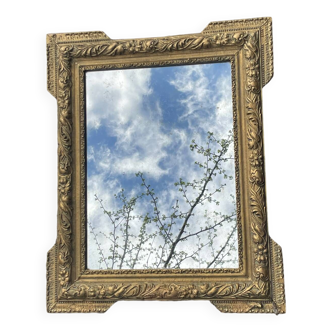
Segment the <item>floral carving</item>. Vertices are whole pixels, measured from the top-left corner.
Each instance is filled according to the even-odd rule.
[[[253,33],[242,29],[241,31],[208,33],[183,37],[172,37],[125,41],[105,40],[101,32],[97,35],[100,40],[91,42],[89,34],[84,34],[84,42],[80,42],[81,34],[65,34],[57,45],[55,35],[51,38],[53,44],[48,47],[48,53],[57,48],[57,63],[52,62],[48,69],[49,77],[55,78],[56,82],[49,85],[49,91],[56,92],[58,103],[58,198],[59,202],[58,221],[58,236],[56,246],[48,253],[48,311],[53,312],[78,312],[105,311],[115,301],[122,299],[209,299],[220,311],[243,312],[273,312],[274,307],[283,308],[284,302],[282,264],[281,251],[274,245],[275,259],[278,264],[274,272],[272,260],[272,272],[279,278],[275,283],[273,298],[277,299],[277,304],[271,302],[271,280],[269,262],[269,243],[265,199],[265,184],[263,154],[261,91],[260,62],[264,62],[260,57],[260,37],[257,31]],[[246,282],[180,283],[174,282],[166,283],[132,282],[121,283],[113,282],[98,283],[83,282],[80,278],[73,283],[72,276],[72,231],[73,208],[72,203],[73,169],[72,148],[73,133],[71,96],[72,90],[72,59],[80,57],[112,57],[123,55],[159,53],[218,48],[226,46],[236,46],[244,51],[245,63],[245,89],[246,131],[249,161],[249,185],[251,241],[254,251],[254,269],[251,281]],[[90,274],[92,278],[101,271],[83,271],[83,265],[81,269],[85,276]],[[232,75],[235,75],[234,62],[232,62]],[[151,65],[160,65],[161,61],[156,61]],[[86,249],[82,248],[82,255],[86,255]],[[236,130],[237,122],[235,114],[234,125]],[[176,60],[184,64],[188,60]],[[102,300],[105,302],[84,302]],[[187,272],[184,270],[179,270],[180,274]],[[237,172],[237,183],[240,176]],[[83,87],[80,93],[84,93]],[[284,309],[278,309],[281,313]]]
[[[247,62],[246,70],[247,78],[246,84],[247,96],[248,136],[248,147],[258,156],[262,155],[261,118],[260,111],[259,52],[257,35],[249,35],[245,33],[237,33],[229,34],[219,33],[215,35],[201,36],[195,36],[188,38],[171,38],[125,41],[111,41],[107,44],[78,45],[67,45],[60,47],[59,68],[58,102],[59,112],[59,201],[60,212],[59,257],[59,275],[60,285],[64,291],[69,285],[71,269],[71,225],[72,209],[70,205],[70,192],[72,172],[71,167],[71,136],[72,132],[71,113],[71,82],[70,59],[78,57],[114,56],[122,54],[141,52],[146,53],[179,51],[187,49],[198,49],[212,47],[217,47],[221,45],[243,45]],[[254,287],[266,295],[269,287],[265,284],[268,279],[267,250],[266,245],[267,241],[265,209],[262,205],[264,185],[264,178],[262,164],[251,169],[250,181],[252,186],[250,195],[253,219],[252,223],[253,239],[257,246],[255,256],[256,260],[259,264],[256,269],[255,276],[258,282]],[[251,288],[239,284],[235,287],[247,289],[249,297]]]
[[[59,225],[58,230],[58,243],[59,277],[60,287],[64,289],[69,285],[71,271],[72,255],[71,251],[72,231],[72,210],[71,197],[72,175],[72,130],[71,107],[71,83],[70,60],[70,55],[68,46],[60,49],[59,68],[58,95],[58,115],[59,119],[58,136],[58,198],[59,202],[58,221]]]
[[[252,221],[251,222],[251,228],[253,236],[253,241],[255,245],[254,251],[255,261],[255,275],[257,283],[260,284],[264,293],[268,293],[269,268],[268,263],[268,245],[267,222],[265,199],[265,186],[263,162],[262,118],[261,107],[259,66],[259,43],[257,32],[250,35],[244,47],[245,55],[247,63],[246,68],[247,79],[246,80],[246,88],[247,94],[246,98],[247,122],[247,132],[248,146],[250,153],[250,200]]]
[[[188,49],[193,50],[204,49],[214,47],[219,47],[223,45],[243,45],[247,34],[245,33],[222,33],[220,34],[204,36],[201,35],[182,38],[174,37],[155,39],[124,41],[111,41],[107,43],[99,44],[94,44],[79,46],[76,45],[66,50],[70,51],[72,57],[84,57],[111,56],[140,53],[154,53],[158,52],[160,53],[186,50]]]
[[[262,290],[253,285],[243,283],[225,284],[220,283],[208,284],[180,284],[174,283],[164,284],[142,283],[121,283],[101,284],[90,286],[86,284],[76,283],[63,292],[62,299],[108,299],[112,300],[129,299],[202,299],[235,298],[258,298],[263,296]]]
[[[240,46],[244,44],[247,37],[246,33],[219,34],[204,36],[200,35],[187,38],[170,37],[168,38],[124,41],[115,41],[111,40],[107,43],[86,44],[82,45],[72,44],[74,45],[67,44],[59,48],[58,81],[58,101],[59,123],[59,146],[58,150],[59,162],[59,255],[59,275],[60,287],[64,290],[68,287],[71,277],[71,241],[72,231],[71,227],[72,211],[71,201],[72,163],[71,151],[72,147],[71,96],[71,59],[79,57],[113,56],[127,54],[133,54],[137,52],[147,53],[180,51],[190,49],[194,50],[212,47],[219,47],[222,45],[236,45]]]
[[[272,19],[269,17],[264,17],[260,18],[238,20],[218,21],[209,23],[209,25],[203,30],[202,34],[211,34],[222,33],[226,31],[231,31],[234,29],[241,32],[247,32],[251,30],[259,31],[260,44],[261,48],[260,47],[261,66],[260,70],[262,79],[262,88],[272,79],[273,75],[273,54],[272,31]]]

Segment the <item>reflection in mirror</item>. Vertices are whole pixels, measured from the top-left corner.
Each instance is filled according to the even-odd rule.
[[[86,72],[87,180],[88,269],[205,268],[238,268],[238,256],[233,121],[231,67],[229,62],[194,65]]]

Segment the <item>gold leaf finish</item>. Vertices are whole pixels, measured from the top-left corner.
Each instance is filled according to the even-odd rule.
[[[72,167],[71,150],[72,146],[71,97],[71,91],[72,83],[70,63],[72,58],[108,56],[113,56],[139,53],[176,52],[190,49],[195,50],[204,48],[219,47],[226,45],[235,45],[240,46],[244,45],[248,36],[244,33],[233,33],[231,34],[218,34],[205,37],[199,36],[195,36],[188,38],[171,37],[159,39],[138,40],[126,41],[116,41],[110,40],[107,44],[93,43],[89,43],[83,46],[79,44],[70,45],[66,44],[58,48],[59,57],[58,84],[58,88],[59,140],[58,154],[59,160],[59,237],[59,274],[60,286],[63,290],[68,287],[70,278],[72,258],[71,255],[71,237],[72,233],[70,221],[72,217],[71,196]],[[169,65],[171,61],[167,63],[158,61],[160,62],[150,63],[151,66],[158,65]],[[139,67],[145,64],[131,64],[130,67]],[[117,68],[126,68],[126,65],[122,64]],[[97,68],[95,67],[89,69],[92,70]]]
[[[64,289],[69,285],[71,271],[72,255],[71,249],[72,235],[72,199],[71,195],[72,177],[72,125],[71,102],[71,78],[68,47],[63,47],[60,49],[59,66],[58,99],[58,115],[59,119],[58,136],[58,200],[59,204],[58,217],[58,241],[59,277],[60,287]]]
[[[52,308],[56,305],[57,299],[57,295],[56,297],[57,291],[56,292],[57,284],[57,279],[56,260],[57,258],[55,254],[56,249],[55,245],[47,254],[47,266],[46,264],[47,272],[47,312],[51,312]]]
[[[106,284],[90,285],[78,283],[63,292],[61,299],[110,299],[114,300],[127,299],[138,299],[142,300],[151,299],[170,299],[175,300],[186,299],[190,299],[235,298],[249,298],[253,297],[258,298],[262,295],[261,290],[252,285],[240,284],[198,284],[184,284],[174,283],[160,284],[146,283]]]
[[[237,313],[242,313],[246,312],[255,313],[267,313],[282,314],[286,312],[286,308],[284,286],[283,265],[281,247],[269,238],[270,245],[271,249],[271,264],[272,268],[271,273],[271,280],[272,296],[268,299],[259,301],[245,300],[241,301],[217,300],[212,300],[211,302],[216,308],[222,312]]]
[[[283,261],[282,254],[282,250],[280,246],[271,239],[270,238],[272,250],[271,256],[272,274],[273,300],[274,308],[277,314],[286,312],[285,290],[284,285]]]
[[[198,50],[221,46],[222,45],[243,45],[246,34],[244,33],[233,33],[231,34],[217,34],[209,36],[200,36],[202,35],[187,37],[172,37],[155,39],[124,41],[113,41],[103,44],[95,44],[80,46],[74,46],[70,49],[67,50],[71,52],[72,57],[86,57],[109,56],[143,53],[159,53],[188,50]]]
[[[203,30],[203,34],[220,33],[225,33],[234,30],[250,32],[258,32],[260,36],[260,47],[261,65],[262,87],[263,87],[272,79],[273,75],[273,53],[272,30],[272,19],[269,17],[265,17],[263,18],[259,18],[239,20],[223,21],[212,22]]]
[[[248,125],[247,130],[248,147],[250,155],[250,175],[249,179],[250,193],[251,221],[252,238],[254,243],[255,269],[254,275],[258,286],[262,291],[262,293],[268,294],[269,281],[268,256],[268,245],[267,224],[264,174],[263,155],[262,118],[261,109],[260,86],[259,49],[258,32],[250,34],[244,47],[246,62],[246,99],[247,121]]]
[[[56,97],[55,87],[56,79],[56,52],[55,54],[56,46],[56,36],[57,35],[53,34],[51,35],[47,35],[47,88],[50,93],[55,97]]]
[[[226,313],[244,313],[253,312],[257,312],[264,306],[259,302],[250,302],[252,301],[244,302],[240,302],[236,301],[232,302],[226,302],[218,303],[218,301],[211,301],[214,306],[220,311]]]
[[[180,36],[131,40],[111,40],[102,32],[55,34],[47,36],[48,79],[47,86],[50,93],[57,98],[58,106],[58,234],[56,244],[48,253],[47,266],[47,312],[104,312],[118,300],[210,300],[221,312],[248,312],[285,313],[285,303],[281,248],[269,238],[267,227],[263,141],[261,89],[273,76],[271,18],[219,22],[213,22],[200,34]],[[86,165],[85,95],[84,78],[86,70],[147,67],[230,61],[232,68],[232,82],[236,168],[236,183],[239,254],[239,269],[191,269],[125,270],[103,271],[86,269]]]

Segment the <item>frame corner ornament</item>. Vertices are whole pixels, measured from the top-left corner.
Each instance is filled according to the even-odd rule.
[[[88,32],[70,33],[65,33],[47,34],[46,38],[47,70],[47,89],[51,95],[57,98],[58,61],[59,51],[58,49],[60,44],[63,45],[70,45],[84,43],[89,43],[99,41],[107,41],[111,40],[104,32],[100,31],[92,31]]]
[[[56,245],[49,250],[47,257],[47,304],[46,308],[48,313],[103,313],[107,311],[116,301],[101,302],[103,301],[96,301],[92,302],[88,301],[68,301],[64,300],[57,290],[57,272],[57,266]]]
[[[225,21],[217,21],[209,23],[205,29],[201,32],[204,34],[216,33],[221,35],[225,34],[230,31],[234,30],[251,32],[256,30],[260,36],[260,43],[261,65],[262,87],[263,87],[272,79],[274,70],[273,69],[273,49],[272,26],[272,17],[263,17],[261,18],[248,19]]]
[[[284,285],[283,263],[281,247],[270,238],[271,254],[271,266],[272,274],[271,287],[272,291],[269,299],[259,300],[234,301],[224,300],[212,300],[211,303],[220,311],[224,313],[273,313],[277,315],[286,313],[286,305]]]

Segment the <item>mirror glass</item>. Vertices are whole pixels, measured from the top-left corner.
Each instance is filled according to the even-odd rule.
[[[229,62],[192,65],[114,70],[90,71],[86,73],[87,190],[87,213],[88,269],[94,269],[238,268],[238,256],[233,121],[231,66]]]

